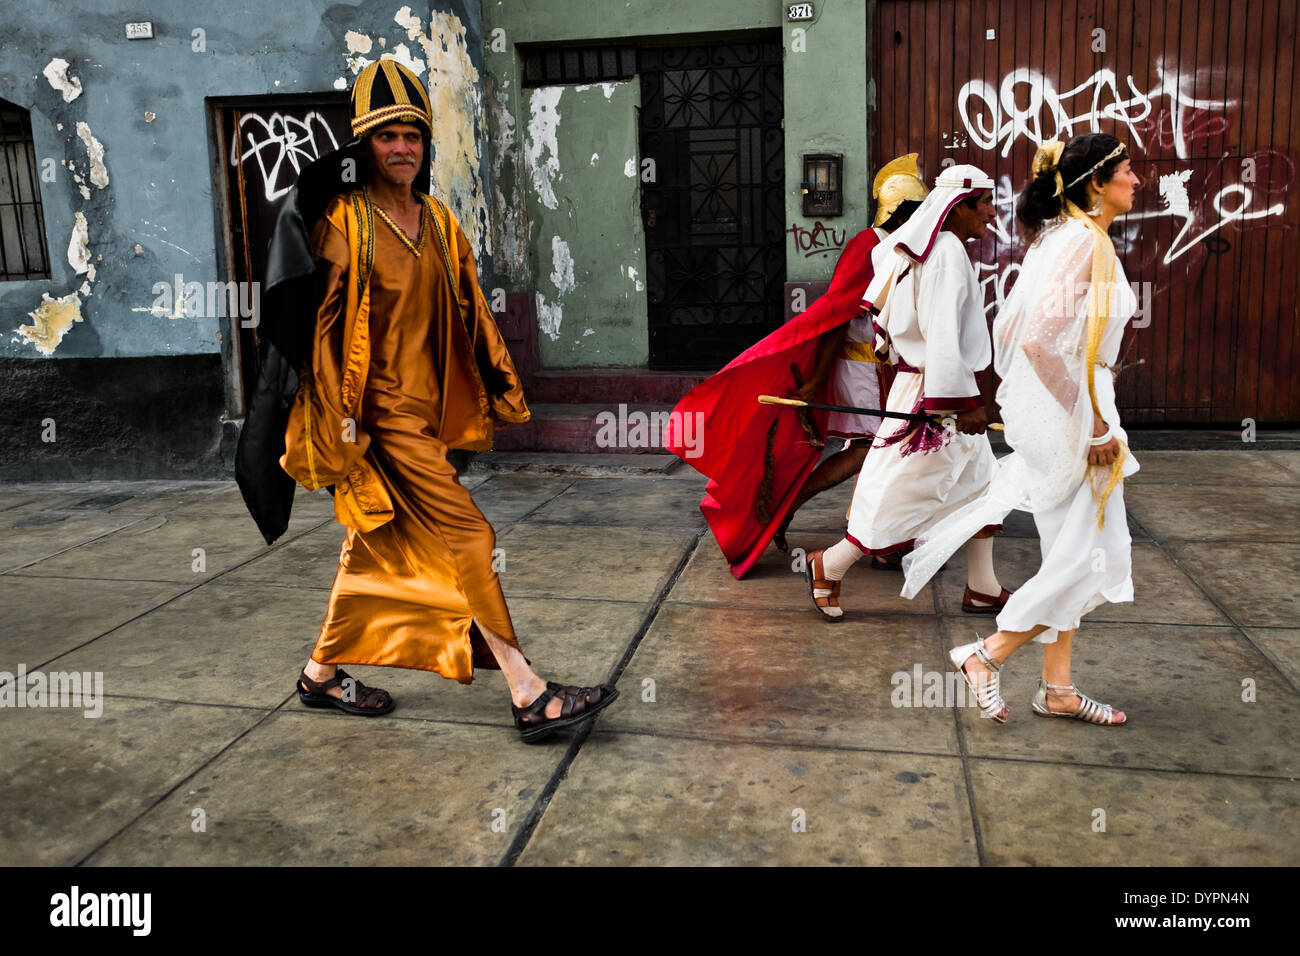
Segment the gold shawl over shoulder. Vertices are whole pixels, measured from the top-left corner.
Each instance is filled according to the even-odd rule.
[[[1095,378],[1098,351],[1109,321],[1109,312],[1114,286],[1116,254],[1113,243],[1106,230],[1067,197],[1058,164],[1066,143],[1058,140],[1041,146],[1036,152],[1032,165],[1033,175],[1047,170],[1054,174],[1056,189],[1054,195],[1062,197],[1062,216],[1080,221],[1096,236],[1089,288],[1087,325],[1085,335],[1086,357],[1086,378],[1091,406],[1096,419],[1102,418],[1096,401]],[[1098,501],[1098,528],[1104,527],[1106,501],[1122,479],[1124,461],[1130,454],[1128,446],[1121,440],[1118,453],[1108,472],[1092,482],[1093,495]]]
[[[375,209],[363,190],[355,190],[332,202],[325,212],[326,219],[347,238],[350,260],[341,302],[322,304],[343,310],[342,337],[320,334],[320,316],[310,364],[305,363],[286,431],[286,451],[280,460],[280,466],[302,486],[312,490],[334,485],[336,520],[365,533],[393,519],[393,504],[381,471],[369,451],[370,439],[361,426],[361,405],[370,363],[370,276],[374,263]],[[438,317],[450,325],[443,340],[455,344],[444,351],[440,380],[442,396],[439,438],[448,448],[481,451],[491,449],[496,421],[519,423],[531,418],[518,377],[502,337],[473,275],[464,275],[460,255],[448,244],[460,231],[450,211],[434,197],[425,196],[451,287],[457,291],[461,314]]]

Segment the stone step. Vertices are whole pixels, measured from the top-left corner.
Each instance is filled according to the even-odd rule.
[[[494,451],[564,452],[586,454],[631,454],[664,455],[662,430],[674,406],[663,404],[627,403],[603,404],[540,403],[531,405],[532,419],[527,423],[510,426],[496,432]]]
[[[521,472],[599,477],[626,475],[660,476],[673,475],[683,470],[688,478],[694,475],[677,456],[665,454],[596,454],[561,452],[493,451],[474,455],[467,470],[469,474],[486,473]]]

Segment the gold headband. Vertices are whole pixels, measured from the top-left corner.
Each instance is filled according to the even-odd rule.
[[[1066,188],[1073,188],[1073,186],[1085,179],[1090,177],[1106,163],[1112,159],[1122,154],[1126,151],[1126,146],[1121,143],[1101,160],[1090,169],[1070,183]]]

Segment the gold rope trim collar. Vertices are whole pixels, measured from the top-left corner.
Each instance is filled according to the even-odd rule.
[[[418,259],[425,245],[428,232],[427,223],[429,212],[426,204],[420,203],[421,215],[419,232],[417,242],[412,242],[409,236],[378,204],[374,204],[376,214],[392,231],[403,244]]]

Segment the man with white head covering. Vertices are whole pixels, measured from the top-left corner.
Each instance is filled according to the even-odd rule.
[[[871,313],[865,310],[823,337],[811,380],[792,394],[803,401],[819,401],[828,380],[830,387],[826,401],[844,406],[877,409],[888,392],[895,370],[876,355],[874,321]],[[918,153],[909,153],[886,164],[875,177],[872,193],[877,202],[873,227],[858,234],[845,248],[835,270],[833,282],[854,266],[854,258],[867,257],[872,264],[879,262],[889,236],[905,224],[929,194],[917,165]],[[836,412],[829,413],[824,434],[844,440],[844,449],[820,461],[795,498],[774,539],[780,551],[790,550],[784,536],[797,511],[812,498],[858,474],[881,422],[879,416]]]
[[[876,319],[878,353],[898,367],[885,408],[896,413],[943,416],[944,425],[888,418],[879,431],[857,482],[846,537],[834,547],[808,555],[807,576],[815,607],[828,620],[839,620],[843,613],[838,604],[840,583],[850,567],[865,554],[891,556],[905,552],[928,527],[983,494],[994,472],[995,459],[986,435],[987,419],[976,375],[991,363],[992,352],[980,285],[963,244],[982,237],[994,216],[991,179],[975,166],[951,166],[936,181],[934,189],[908,222],[882,244],[882,261],[863,300]],[[996,613],[1010,595],[998,582],[992,567],[992,539],[997,527],[983,528],[967,546],[969,574],[962,610],[974,613]]]

